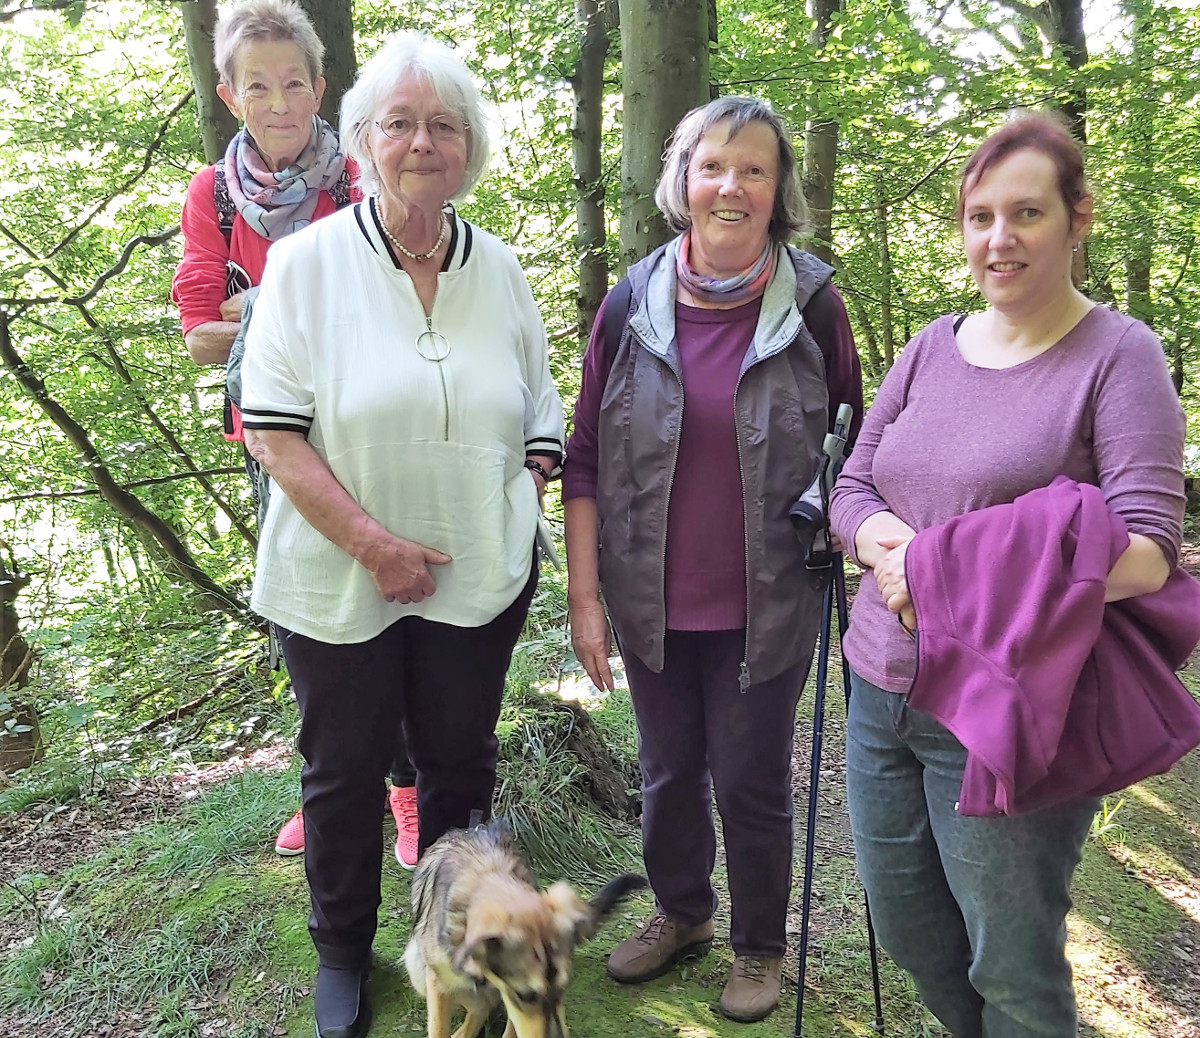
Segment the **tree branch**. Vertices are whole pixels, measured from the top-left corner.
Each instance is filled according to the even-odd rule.
[[[70,7],[78,0],[33,0],[26,6],[20,6],[0,11],[0,23],[11,21],[22,14],[34,12],[51,11],[61,11]]]
[[[81,295],[63,297],[61,302],[70,305],[80,305],[89,301],[96,296],[105,283],[122,272],[127,265],[137,246],[142,244],[154,246],[163,244],[179,233],[181,226],[177,224],[164,230],[146,235],[138,235],[127,242],[117,260],[110,268],[98,275],[91,288]]]
[[[948,0],[939,10],[936,17],[933,22],[931,28],[936,28],[940,27],[942,23],[955,1],[956,0]]]
[[[1056,35],[1051,17],[1044,8],[1031,5],[1020,0],[997,0],[998,4],[1029,20],[1038,27],[1045,39],[1052,40]]]
[[[170,567],[199,591],[211,608],[220,609],[240,621],[262,626],[235,594],[219,585],[203,570],[174,529],[136,497],[117,483],[85,429],[52,397],[44,383],[32,371],[17,351],[11,337],[9,315],[0,310],[0,362],[11,371],[16,380],[80,453],[104,500],[162,549]]]
[[[181,227],[177,224],[163,230],[146,235],[138,235],[127,242],[117,260],[110,268],[98,275],[92,286],[81,295],[56,297],[0,297],[0,305],[25,307],[60,303],[68,305],[78,305],[88,302],[95,297],[106,283],[125,269],[137,246],[145,244],[153,246],[163,244],[179,233]],[[0,224],[0,231],[5,231],[8,237],[27,251],[27,247]]]
[[[149,419],[169,446],[191,471],[199,472],[199,467],[172,431],[158,416],[143,393],[140,383],[133,378],[110,339],[84,303],[75,301],[74,306],[78,309],[88,327],[97,332],[116,373],[133,391],[143,412]],[[243,519],[208,480],[202,476],[197,476],[198,481],[251,547],[257,551],[257,537]],[[65,283],[45,261],[39,263],[39,268],[60,287],[65,289]],[[0,230],[32,257],[32,250],[1,223]],[[22,314],[30,304],[25,300],[19,312],[9,316],[9,324]]]
[[[120,488],[126,491],[145,486],[158,485],[186,479],[195,479],[217,475],[239,474],[245,471],[240,467],[225,467],[199,471],[189,471],[176,473],[166,476],[154,477],[118,484]],[[57,500],[99,495],[98,488],[65,491],[43,491],[5,497],[0,498],[0,504],[11,503],[40,499]]]
[[[890,208],[906,200],[910,197],[937,172],[946,166],[955,156],[959,146],[964,140],[963,135],[958,135],[944,157],[940,160],[901,194],[894,198],[881,200],[871,205],[860,207],[832,210],[835,215],[846,215],[866,213],[876,213],[881,204]]]
[[[162,145],[169,129],[175,117],[193,97],[194,91],[189,89],[165,116],[155,136],[147,147],[141,168],[127,179],[104,199],[95,205],[91,211],[48,253],[43,257],[43,261],[47,261],[61,251],[116,198],[125,193],[149,171],[154,155]]]

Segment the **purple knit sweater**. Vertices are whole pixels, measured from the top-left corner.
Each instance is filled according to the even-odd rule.
[[[998,370],[975,367],[958,352],[950,315],[934,322],[914,337],[882,384],[831,499],[831,523],[850,553],[861,522],[878,511],[891,511],[919,532],[973,510],[1008,502],[1061,476],[1101,487],[1109,507],[1127,521],[1129,531],[1153,537],[1172,561],[1179,552],[1184,504],[1182,457],[1185,420],[1157,338],[1143,323],[1097,305],[1053,348],[1019,365]],[[843,651],[857,673],[879,687],[902,694],[910,689],[916,666],[916,649],[887,610],[870,573],[864,574]]]

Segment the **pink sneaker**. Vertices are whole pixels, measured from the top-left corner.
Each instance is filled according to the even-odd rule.
[[[302,811],[297,811],[287,823],[280,830],[275,843],[275,853],[287,857],[300,855],[304,853],[305,845],[305,838]]]
[[[389,791],[389,806],[396,822],[397,832],[395,847],[395,856],[400,866],[409,871],[414,870],[417,863],[419,834],[416,787],[393,787]]]

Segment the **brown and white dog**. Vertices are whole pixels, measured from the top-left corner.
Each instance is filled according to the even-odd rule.
[[[412,933],[403,958],[413,986],[427,1001],[428,1038],[451,1038],[450,1019],[457,1005],[466,1008],[466,1018],[452,1038],[475,1038],[493,1008],[502,1000],[509,1016],[504,1038],[567,1038],[563,995],[570,979],[573,953],[578,944],[594,935],[601,921],[630,893],[646,885],[644,877],[626,872],[610,881],[586,904],[565,881],[540,891],[508,825],[503,821],[445,834],[426,853],[417,865],[412,882]]]

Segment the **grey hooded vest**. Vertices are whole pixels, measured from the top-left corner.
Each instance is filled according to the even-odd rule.
[[[820,467],[822,443],[830,422],[824,357],[800,315],[811,296],[830,279],[833,269],[805,252],[787,248],[765,293],[758,325],[740,369],[734,401],[743,502],[747,601],[746,649],[740,676],[741,687],[768,680],[799,662],[809,667],[818,630],[825,572],[806,570],[804,555],[789,518],[789,509],[811,484]],[[675,467],[684,404],[678,347],[674,333],[675,282],[673,242],[630,268],[630,310],[602,396],[599,419],[597,504],[600,528],[599,572],[604,597],[622,652],[632,652],[654,671],[662,670],[666,617],[664,582],[668,504]]]

